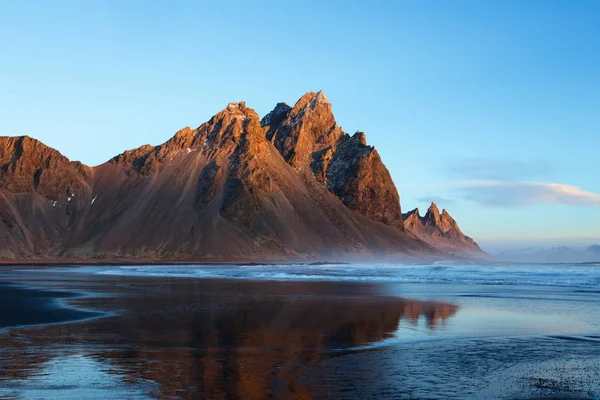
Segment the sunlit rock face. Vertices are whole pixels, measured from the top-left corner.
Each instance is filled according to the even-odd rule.
[[[332,112],[332,107],[323,92],[305,94],[292,108],[281,103],[263,119],[262,123],[266,130],[267,139],[272,141],[285,160],[295,169],[312,172],[315,178],[342,201],[350,209],[372,220],[404,230],[401,214],[400,200],[395,186],[387,169],[374,148],[367,145],[365,134],[360,131],[351,136],[346,133],[337,124]]]

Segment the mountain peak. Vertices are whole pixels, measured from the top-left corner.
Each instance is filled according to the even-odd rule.
[[[224,109],[213,116],[208,122],[202,125],[207,125],[218,124],[224,127],[228,126],[233,120],[236,120],[236,125],[248,119],[255,120],[258,125],[260,125],[260,118],[254,109],[247,107],[245,101],[240,101],[238,102],[230,102]]]
[[[261,125],[266,128],[266,139],[272,142],[286,161],[294,167],[298,167],[311,163],[311,154],[334,145],[343,134],[341,130],[337,125],[331,109],[331,105],[322,91],[318,92],[309,92],[300,98],[291,109],[285,104],[281,103],[261,121]]]
[[[448,250],[454,252],[462,252],[477,256],[486,258],[488,257],[471,238],[463,234],[455,221],[445,209],[440,213],[436,204],[432,202],[425,216],[420,218],[418,208],[403,214],[404,223],[407,230],[411,232],[424,241],[435,247]]]
[[[357,131],[352,137],[352,139],[358,141],[364,146],[366,146],[367,145],[366,136],[364,133],[365,132]]]
[[[261,126],[277,126],[288,116],[292,109],[286,102],[281,102],[276,105],[274,109],[262,118],[261,122]],[[269,134],[267,134],[267,139],[271,140],[270,139]]]
[[[226,109],[230,111],[244,110],[246,107],[246,103],[243,101],[239,102],[231,102],[227,105]]]
[[[298,100],[291,109],[287,104],[279,103],[261,122],[266,139],[273,144],[287,163],[302,174],[311,173],[321,185],[342,200],[345,206],[358,213],[371,219],[403,230],[402,219],[399,196],[387,169],[372,146],[368,146],[364,132],[358,132],[351,136],[344,132],[336,123],[331,105],[323,91],[307,93]]]
[[[216,115],[224,113],[242,116],[246,118],[250,118],[249,112],[256,114],[253,110],[247,107],[244,101],[238,102],[230,102],[227,106],[222,112]]]
[[[315,108],[319,105],[330,105],[329,101],[325,94],[321,89],[317,92],[308,92],[300,98],[296,105],[307,106],[311,109]]]
[[[303,117],[307,114],[311,114],[316,113],[320,119],[324,119],[331,120],[330,124],[334,124],[335,121],[331,112],[331,104],[322,90],[315,92],[308,92],[297,101],[291,111],[292,117]]]
[[[402,214],[403,222],[404,220],[404,225],[406,229],[413,230],[417,228],[417,226],[421,224],[421,219],[418,208],[416,208],[406,213]]]
[[[24,193],[35,192],[52,200],[57,200],[66,196],[70,193],[81,189],[87,186],[86,182],[90,176],[90,168],[77,161],[73,162],[56,150],[35,139],[28,136],[21,136],[17,137],[0,137],[0,165],[2,172],[0,176],[0,189],[5,189],[13,193]]]
[[[403,216],[405,219],[412,216],[417,215],[415,216],[420,217],[419,210],[419,208],[414,208],[416,209],[411,210],[406,213],[403,214]]]
[[[432,202],[425,215],[424,219],[429,223],[435,225],[440,225],[441,219],[440,213],[438,208],[436,204]]]

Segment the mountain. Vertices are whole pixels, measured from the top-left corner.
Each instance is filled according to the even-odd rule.
[[[59,152],[28,136],[0,138],[0,258],[80,259],[260,260],[290,258],[338,258],[364,256],[445,256],[447,248],[436,248],[437,242],[424,242],[405,230],[398,193],[387,169],[375,149],[367,144],[364,133],[346,134],[336,122],[325,94],[309,92],[292,107],[281,102],[262,119],[243,102],[232,103],[196,129],[186,127],[159,146],[146,145],[125,152],[96,167],[70,161]]]
[[[420,216],[418,208],[407,213],[403,214],[404,225],[407,231],[412,233],[422,240],[434,247],[448,252],[473,256],[480,258],[487,258],[488,256],[471,238],[463,234],[456,222],[445,209],[440,213],[436,204],[432,202],[424,217]]]
[[[528,248],[505,251],[494,255],[494,259],[499,261],[518,262],[547,263],[573,263],[596,262],[600,262],[600,245],[595,244],[587,247],[576,247],[560,246],[548,248]]]
[[[586,251],[590,253],[600,255],[600,245],[598,244],[594,244],[596,245],[592,245],[586,248]]]

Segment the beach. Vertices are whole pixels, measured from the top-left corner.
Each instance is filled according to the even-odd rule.
[[[1,267],[0,280],[2,311],[0,318],[0,398],[46,399],[165,398],[285,398],[528,399],[547,398],[600,399],[600,295],[593,266],[537,270],[535,266],[467,266],[463,265],[367,266],[324,265],[263,266],[99,266],[25,267]],[[512,281],[501,282],[507,268],[513,268]]]

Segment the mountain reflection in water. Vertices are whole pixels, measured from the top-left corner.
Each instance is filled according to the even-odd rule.
[[[140,386],[147,385],[146,397],[174,398],[258,398],[278,397],[311,398],[310,389],[296,384],[296,378],[304,367],[366,345],[392,337],[400,326],[414,326],[423,322],[427,329],[433,330],[444,324],[459,308],[455,305],[376,295],[374,286],[336,283],[250,282],[209,280],[112,278],[107,276],[101,282],[69,282],[70,289],[99,291],[105,294],[95,297],[73,299],[70,304],[82,307],[117,312],[116,316],[60,325],[14,329],[0,338],[0,388],[12,388],[19,392],[43,375],[45,384],[50,386],[60,378],[64,380],[68,370],[82,372],[75,364],[87,360],[87,368],[118,378],[120,384],[97,387],[106,397],[117,396],[141,397]],[[89,378],[79,377],[68,382],[71,387],[79,385],[85,398]],[[129,384],[136,392],[127,392],[121,385]],[[91,369],[90,362],[99,365]]]

